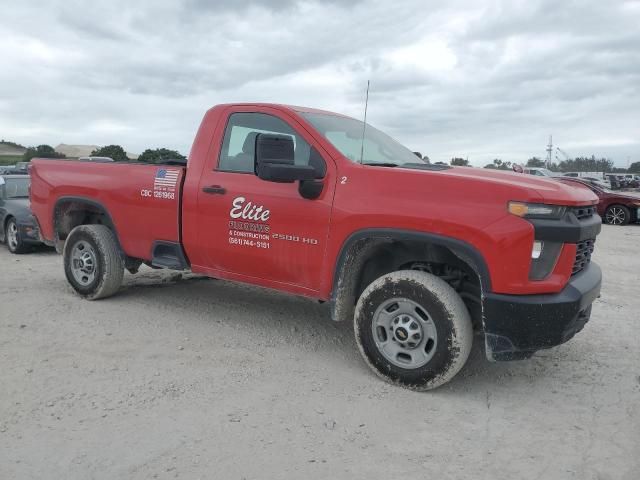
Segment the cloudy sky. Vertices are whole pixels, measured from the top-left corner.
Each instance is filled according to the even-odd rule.
[[[312,106],[361,117],[367,79],[371,80],[368,121],[434,161],[467,156],[473,164],[482,165],[494,158],[521,162],[532,156],[544,157],[549,134],[568,155],[606,155],[621,166],[640,159],[640,1],[532,1],[327,0],[323,1],[267,0],[102,1],[28,1],[4,3],[0,20],[0,137],[27,145],[43,143],[120,144],[133,153],[161,145],[187,153],[203,113],[209,106],[223,102],[263,101]]]

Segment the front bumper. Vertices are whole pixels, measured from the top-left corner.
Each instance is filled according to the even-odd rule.
[[[483,300],[483,309],[485,340],[487,358],[492,361],[513,360],[528,358],[538,350],[553,347],[566,342],[582,329],[589,319],[591,312],[591,305],[600,293],[602,275],[598,264],[590,263],[585,269],[572,277],[568,285],[559,294],[543,295],[522,295],[486,294]]]

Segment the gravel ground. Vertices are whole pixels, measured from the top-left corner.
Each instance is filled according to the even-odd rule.
[[[595,304],[591,322],[573,341],[523,362],[493,364],[486,362],[478,341],[464,370],[448,385],[430,393],[416,393],[387,385],[370,372],[358,354],[350,324],[332,324],[322,306],[311,301],[226,282],[148,269],[127,277],[119,296],[93,303],[76,298],[65,281],[60,257],[49,250],[15,257],[0,247],[0,479],[177,478],[263,479],[270,478],[427,478],[437,475],[439,479],[639,479],[640,468],[640,226],[604,227],[594,256],[606,273],[602,296]]]

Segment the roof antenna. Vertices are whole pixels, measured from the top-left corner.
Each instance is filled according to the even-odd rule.
[[[366,126],[367,113],[368,101],[369,92],[370,80],[367,81],[366,97],[365,104],[364,117],[363,128],[361,145],[360,160],[360,164],[364,163],[363,162],[364,145]]]

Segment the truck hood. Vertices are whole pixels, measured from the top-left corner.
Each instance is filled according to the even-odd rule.
[[[515,191],[526,192],[529,196],[537,195],[539,203],[573,206],[594,204],[598,203],[598,197],[590,191],[586,189],[574,187],[553,179],[547,179],[519,173],[489,169],[465,167],[452,167],[452,168],[440,171],[439,174],[457,178],[464,181],[485,184],[488,193],[492,187],[511,188]],[[514,196],[513,200],[520,200]]]

